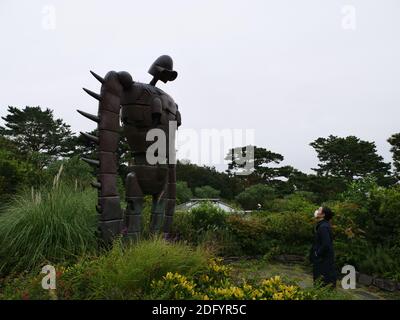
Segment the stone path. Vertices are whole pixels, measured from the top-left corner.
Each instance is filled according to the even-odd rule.
[[[294,281],[301,287],[305,288],[313,285],[311,270],[302,264],[289,264],[265,262],[261,260],[240,260],[230,264],[233,268],[234,276],[239,279],[257,280],[273,276],[278,275],[287,280]],[[374,287],[367,287],[357,284],[356,289],[350,290],[345,290],[341,288],[340,281],[338,281],[338,291],[346,295],[351,299],[360,300],[384,300],[391,299],[400,300],[400,293],[391,293],[382,291]]]

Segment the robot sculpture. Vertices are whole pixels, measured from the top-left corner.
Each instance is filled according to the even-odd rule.
[[[119,72],[111,71],[103,78],[91,71],[92,75],[102,84],[100,95],[83,88],[91,96],[99,101],[98,114],[94,115],[78,110],[79,113],[89,119],[98,123],[98,137],[81,132],[84,137],[97,145],[98,160],[81,158],[86,162],[97,167],[97,182],[92,184],[98,191],[98,204],[96,208],[99,215],[98,225],[101,238],[107,243],[111,242],[114,237],[121,234],[131,239],[138,239],[141,229],[141,217],[144,195],[152,195],[152,203],[150,227],[150,232],[157,233],[162,229],[164,236],[168,239],[175,209],[176,195],[176,179],[175,148],[170,148],[169,143],[175,144],[175,131],[181,124],[181,118],[177,105],[171,97],[155,86],[158,80],[165,82],[176,80],[177,72],[173,70],[173,62],[170,56],[162,55],[154,62],[148,72],[154,77],[149,84],[134,81],[128,72]],[[127,177],[125,181],[127,206],[125,210],[121,209],[120,196],[117,189],[117,171],[118,167],[117,150],[121,133],[126,138],[133,157],[133,165],[129,165]],[[153,129],[161,130],[165,135],[165,149],[169,151],[163,163],[157,163],[149,162],[146,152],[153,141],[148,141],[148,133]],[[122,131],[120,126],[122,122]]]

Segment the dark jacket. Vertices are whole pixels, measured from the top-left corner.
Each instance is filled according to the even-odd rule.
[[[313,273],[314,281],[320,279],[326,284],[331,284],[335,285],[337,276],[336,273],[336,269],[334,259],[333,238],[331,226],[328,220],[322,220],[315,226],[314,238],[314,242],[312,247],[310,251],[310,261],[313,265]]]

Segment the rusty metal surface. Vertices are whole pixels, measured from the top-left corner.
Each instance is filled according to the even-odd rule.
[[[163,55],[156,59],[148,71],[154,77],[149,84],[134,81],[129,73],[125,71],[118,72],[112,71],[108,72],[104,78],[91,71],[91,73],[101,84],[100,94],[84,88],[85,92],[98,101],[98,114],[94,115],[78,110],[81,115],[97,123],[98,136],[94,136],[84,132],[81,133],[86,139],[97,145],[97,160],[82,158],[88,163],[96,167],[97,181],[92,184],[98,191],[99,232],[101,239],[108,243],[116,236],[125,232],[124,236],[136,239],[140,236],[141,217],[144,195],[152,195],[153,199],[150,229],[154,234],[162,230],[166,238],[169,234],[175,209],[176,189],[176,175],[175,164],[151,164],[147,162],[146,153],[147,149],[153,142],[146,141],[146,136],[149,130],[156,128],[161,129],[166,135],[166,150],[171,151],[168,145],[170,136],[175,140],[175,133],[170,135],[169,128],[169,121],[176,121],[178,128],[181,124],[181,115],[177,105],[167,93],[156,87],[157,81],[166,82],[176,80],[177,72],[173,70],[173,61],[169,56]],[[126,210],[121,209],[120,197],[117,186],[118,168],[117,150],[121,135],[125,137],[132,153],[134,165],[129,168],[129,173],[125,180],[127,206]],[[172,155],[168,153],[167,160],[175,158],[175,148]]]

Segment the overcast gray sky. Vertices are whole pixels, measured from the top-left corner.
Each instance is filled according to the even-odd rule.
[[[97,1],[22,1],[0,0],[1,57],[0,62],[0,115],[5,116],[7,106],[39,105],[53,109],[56,116],[64,119],[76,131],[93,129],[93,124],[74,112],[77,107],[96,114],[97,104],[80,89],[85,86],[98,92],[99,85],[89,73],[91,69],[102,75],[111,70],[125,70],[130,72],[137,81],[149,82],[148,68],[155,58],[162,54],[169,54],[174,58],[175,68],[179,73],[178,80],[159,86],[172,95],[180,107],[184,128],[232,128],[255,129],[255,144],[285,155],[285,163],[305,171],[316,166],[317,158],[309,143],[318,137],[332,134],[341,136],[352,135],[376,142],[379,152],[387,161],[391,160],[387,138],[400,130],[399,120],[400,116],[400,2],[396,0],[333,0],[187,1]],[[355,8],[356,20],[352,19],[351,8]]]

